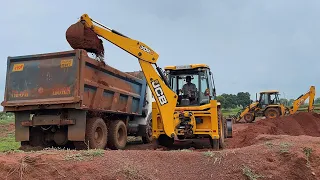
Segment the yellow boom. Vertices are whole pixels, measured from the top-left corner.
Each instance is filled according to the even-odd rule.
[[[156,65],[159,55],[147,45],[139,41],[130,38],[91,19],[87,14],[83,14],[79,22],[77,23],[82,23],[86,28],[90,28],[97,35],[103,38],[117,46],[137,58],[140,64],[142,70],[146,78],[148,84],[156,101],[164,127],[164,130],[167,136],[174,138],[176,138],[176,135],[174,129],[175,118],[174,113],[177,101],[177,96],[168,86],[163,74],[160,69]],[[154,70],[153,63],[156,67],[157,71]],[[79,24],[76,25],[79,27]]]
[[[307,92],[296,99],[293,103],[293,105],[291,109],[289,110],[290,114],[292,114],[296,113],[299,108],[301,104],[303,104],[305,100],[309,98],[309,102],[308,111],[313,111],[314,105],[313,107],[315,95],[316,91],[315,93],[315,86],[311,86],[308,92]]]

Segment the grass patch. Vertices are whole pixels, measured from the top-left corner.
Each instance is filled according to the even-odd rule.
[[[180,149],[182,150],[178,149],[180,150],[172,150],[170,151],[177,152],[194,152],[192,150],[188,149]]]
[[[312,153],[313,149],[308,147],[304,147],[303,150],[304,153],[306,157],[308,167],[310,164],[310,157]]]
[[[258,180],[256,179],[261,178],[265,177],[254,172],[251,168],[247,166],[243,166],[242,171],[244,176],[245,175],[248,179],[253,180]]]
[[[268,141],[264,143],[266,144],[265,145],[269,148],[273,148],[274,144],[272,142]]]
[[[279,150],[281,154],[286,153],[290,152],[289,151],[289,148],[293,145],[291,144],[286,142],[282,142],[281,144],[280,142],[279,148],[280,146],[280,150]]]
[[[222,153],[218,152],[206,151],[208,152],[203,152],[203,154],[204,156],[209,158],[208,161],[211,161],[212,160],[214,164],[218,163],[220,164],[224,155]],[[226,154],[225,155],[226,157]]]
[[[146,177],[148,176],[146,176],[142,173],[141,173],[137,167],[132,165],[125,164],[123,167],[116,172],[117,175],[121,174],[124,175],[125,179],[132,180],[140,179],[147,180],[151,180],[156,178]]]
[[[222,109],[221,111],[224,117],[228,117],[230,115],[236,115],[237,114],[240,109],[241,111],[241,108],[235,108],[233,109]]]
[[[14,115],[11,113],[5,113],[1,112],[0,115],[0,124],[3,125],[9,124],[14,122]]]
[[[131,167],[125,167],[122,171],[127,179],[135,179],[139,177],[138,172],[135,168]]]
[[[91,160],[95,157],[101,156],[100,157],[104,155],[104,150],[100,149],[89,149],[91,150],[82,151],[78,153],[72,154],[67,154],[64,158],[64,160],[68,161],[73,160],[71,161],[76,161]]]
[[[203,152],[203,155],[206,157],[214,157],[214,152],[208,151],[207,152]]]
[[[0,140],[0,152],[6,152],[16,150],[20,147],[20,143],[19,142],[15,142],[15,137],[14,133],[8,133],[6,137],[1,137]]]

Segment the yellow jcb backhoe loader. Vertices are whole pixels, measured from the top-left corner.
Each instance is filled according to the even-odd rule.
[[[87,14],[83,14],[77,23],[70,26],[67,35],[67,39],[70,45],[74,48],[80,48],[99,55],[103,54],[102,41],[98,38],[91,36],[94,34],[103,38],[117,46],[137,58],[140,64],[143,73],[151,90],[155,100],[153,104],[152,121],[152,126],[153,138],[163,145],[169,146],[173,144],[174,140],[179,140],[189,138],[205,137],[210,139],[211,145],[215,149],[223,148],[224,142],[224,138],[231,137],[232,129],[232,125],[230,120],[226,121],[222,116],[219,103],[213,99],[215,96],[215,90],[212,75],[208,66],[200,64],[189,65],[185,66],[171,66],[166,68],[167,77],[164,75],[161,69],[156,65],[159,55],[147,45],[139,41],[130,38],[93,20]],[[189,78],[194,85],[193,88],[183,88],[183,80]],[[181,90],[186,92],[180,95]],[[153,66],[155,64],[156,71]]]
[[[263,91],[260,92],[260,96],[259,101],[254,102],[248,106],[243,110],[239,111],[237,115],[233,116],[232,117],[233,121],[237,123],[238,121],[239,123],[242,118],[248,123],[253,122],[257,116],[258,117],[264,116],[267,118],[274,118],[286,115],[290,115],[296,113],[299,108],[301,104],[303,104],[305,100],[309,98],[309,102],[308,111],[309,112],[313,110],[313,107],[315,95],[315,86],[311,86],[309,90],[304,94],[298,97],[293,103],[292,107],[289,108],[284,105],[280,103],[279,95],[279,91],[275,90]]]

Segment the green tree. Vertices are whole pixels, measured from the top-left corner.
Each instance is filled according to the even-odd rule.
[[[217,101],[221,103],[221,107],[223,108],[227,108],[225,106],[225,98],[223,96],[219,95],[218,97],[217,95]]]
[[[315,99],[314,103],[316,104],[320,104],[320,97],[319,97]]]
[[[289,99],[287,106],[292,106],[292,105],[294,101],[294,99]]]
[[[288,106],[288,102],[290,101],[286,100],[288,99],[282,98],[280,99],[280,103],[286,106]]]
[[[251,103],[250,97],[250,93],[248,92],[240,92],[238,93],[237,94],[237,105],[244,107],[245,107]]]
[[[237,96],[233,94],[228,94],[224,93],[220,96],[224,97],[225,101],[223,102],[225,103],[224,108],[235,108],[237,105]]]

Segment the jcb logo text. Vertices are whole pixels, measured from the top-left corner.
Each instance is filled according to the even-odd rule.
[[[158,81],[159,80],[156,80],[151,82],[152,86],[154,89],[157,97],[159,101],[161,106],[167,104],[168,102],[160,85]]]
[[[140,45],[140,49],[152,55],[153,53],[151,50],[146,47],[142,45]]]

